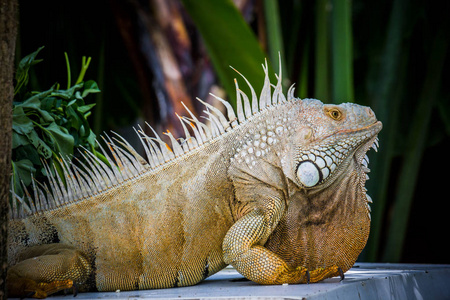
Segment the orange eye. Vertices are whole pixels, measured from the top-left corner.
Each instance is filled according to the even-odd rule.
[[[340,121],[343,117],[343,114],[339,109],[335,108],[330,108],[325,110],[329,117],[330,117],[334,120]]]

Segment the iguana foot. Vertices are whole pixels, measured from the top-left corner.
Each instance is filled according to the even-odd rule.
[[[262,210],[254,210],[249,213],[237,221],[230,229],[225,236],[223,244],[224,258],[225,262],[234,266],[236,270],[247,278],[255,282],[262,284],[278,284],[313,283],[328,278],[339,276],[343,279],[343,270],[336,266],[331,266],[324,268],[319,268],[311,270],[303,266],[295,267],[289,266],[280,256],[259,244],[265,235],[264,231],[273,228],[267,224],[272,216],[280,214],[284,207],[284,203],[274,196],[267,204],[267,217]]]
[[[296,271],[300,273],[300,279],[297,283],[307,283],[307,284],[311,283],[318,282],[327,278],[335,277],[336,276],[340,276],[341,280],[345,279],[344,278],[344,274],[343,270],[339,267],[335,266],[331,266],[331,267],[322,268],[318,268],[310,271],[303,267],[298,267]]]
[[[83,253],[71,246],[60,244],[50,244],[31,247],[22,253],[19,262],[9,268],[7,278],[8,292],[11,297],[24,297],[45,298],[50,295],[59,291],[64,291],[68,289],[72,289],[75,296],[78,290],[75,283],[85,283],[92,270],[90,263]]]
[[[68,279],[69,280],[59,280],[53,281],[49,283],[41,283],[38,285],[41,289],[46,295],[45,297],[48,295],[50,295],[60,291],[69,289],[73,288],[74,285],[72,280]],[[32,296],[36,298],[38,297]]]
[[[43,299],[50,295],[59,291],[69,289],[73,287],[73,280],[56,280],[49,283],[37,283],[33,280],[22,278],[17,278],[14,280],[9,280],[7,285],[8,289],[8,297],[28,298],[30,297],[39,299]]]
[[[285,284],[283,283],[297,284],[306,283],[306,284],[318,282],[325,279],[337,276],[340,276],[343,280],[343,271],[339,267],[335,266],[324,268],[319,268],[312,270],[300,266],[294,269],[288,268],[280,272],[278,277],[274,280],[268,280],[264,282],[259,282],[265,284]]]

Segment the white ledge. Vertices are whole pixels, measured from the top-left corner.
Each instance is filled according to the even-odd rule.
[[[329,300],[350,299],[450,299],[450,265],[389,264],[373,263],[358,263],[345,274],[345,278],[342,282],[338,277],[327,279],[319,283],[272,286],[260,285],[244,279],[241,275],[231,268],[227,268],[212,276],[195,286],[166,289],[136,291],[81,293],[74,299],[216,299],[302,299],[315,300],[324,299]],[[73,299],[69,296],[53,296],[48,299]]]

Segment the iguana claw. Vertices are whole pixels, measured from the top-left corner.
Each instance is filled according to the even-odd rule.
[[[327,278],[333,277],[339,275],[342,281],[344,278],[344,274],[343,270],[339,267],[335,266],[331,266],[331,267],[322,268],[318,268],[313,270],[305,270],[305,268],[300,268],[304,270],[304,276],[300,283],[308,283],[306,284],[317,282]]]
[[[30,298],[33,297],[36,292],[37,291],[32,291],[30,292],[23,297],[20,298],[21,300],[26,298]]]
[[[310,282],[310,273],[307,269],[306,274],[306,283],[309,284]]]
[[[343,268],[338,267],[338,271],[340,276],[340,281],[343,281],[345,277],[344,273],[342,269]]]
[[[73,297],[76,297],[78,294],[78,288],[77,284],[73,283],[73,284],[71,289],[70,288],[64,289],[64,294],[65,296],[69,293],[72,288],[72,290]]]

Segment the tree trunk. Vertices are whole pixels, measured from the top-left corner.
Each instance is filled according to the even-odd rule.
[[[17,30],[17,12],[18,4],[17,0],[0,0],[0,98],[0,130],[1,134],[0,141],[0,266],[1,270],[0,285],[0,299],[6,299],[6,283],[7,261],[7,249],[6,245],[7,239],[7,229],[9,192],[11,165],[11,142],[12,114],[12,103],[14,92],[13,84],[14,62],[14,58]]]

